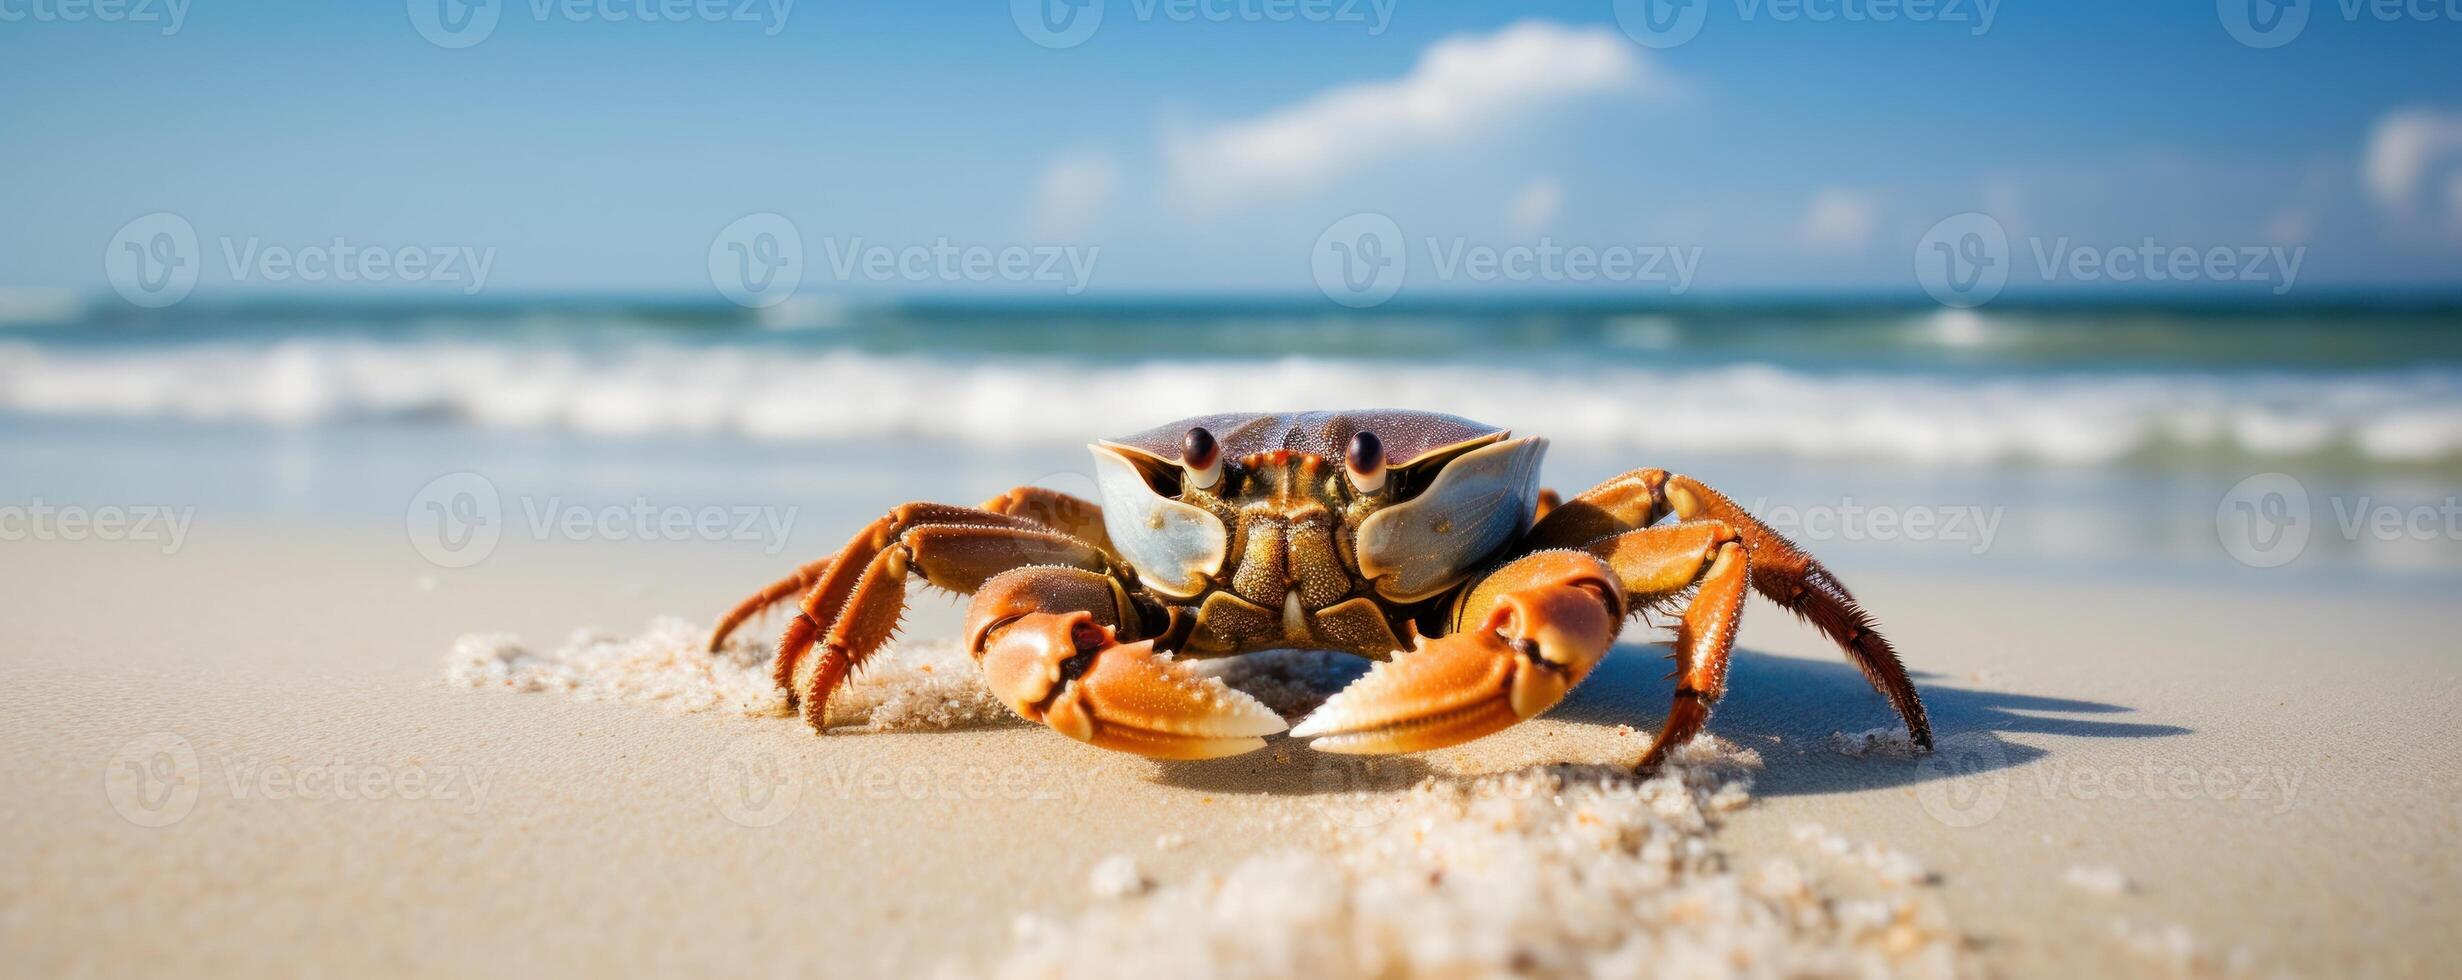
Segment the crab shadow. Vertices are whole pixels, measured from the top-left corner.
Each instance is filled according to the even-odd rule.
[[[2118,718],[2135,709],[2105,702],[2004,691],[1935,674],[1915,673],[1936,736],[1936,752],[1920,755],[1883,747],[1855,756],[1837,747],[1838,734],[1872,730],[1903,731],[1900,721],[1857,669],[1842,660],[1815,660],[1738,649],[1727,692],[1712,719],[1711,733],[1760,754],[1765,766],[1754,778],[1755,795],[1818,795],[1907,786],[2018,767],[2046,756],[2046,750],[2008,740],[2011,733],[2105,739],[2157,738],[2189,734],[2186,727]],[[1430,765],[1419,756],[1342,756],[1314,753],[1296,741],[1279,738],[1265,751],[1220,760],[1158,763],[1157,783],[1216,792],[1297,795],[1404,789],[1426,778],[1466,778]],[[1608,727],[1632,725],[1636,755],[1663,718],[1673,696],[1662,646],[1619,645],[1568,698],[1545,717],[1561,722]]]

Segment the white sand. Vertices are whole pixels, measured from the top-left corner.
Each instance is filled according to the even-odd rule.
[[[671,615],[653,619],[643,633],[628,638],[581,630],[553,651],[533,652],[513,634],[472,634],[456,640],[446,660],[445,681],[465,687],[562,693],[581,700],[653,703],[680,712],[716,711],[747,716],[784,716],[792,713],[773,677],[773,649],[752,630],[733,638],[716,654],[704,650],[708,627]],[[957,729],[1013,718],[980,682],[977,668],[953,640],[929,643],[902,643],[876,654],[830,703],[830,725],[854,725],[873,732]]]
[[[1325,851],[1275,849],[1136,898],[1118,890],[1073,921],[1057,924],[1030,915],[1017,924],[1018,944],[996,971],[1003,977],[1145,977],[1171,975],[1337,978],[1480,976],[1952,976],[1960,972],[1961,944],[1932,895],[1899,887],[1877,898],[1845,898],[1832,893],[1820,872],[1781,856],[1742,869],[1713,842],[1717,816],[1748,804],[1744,772],[1759,765],[1751,753],[1703,740],[1680,753],[1679,764],[1645,782],[1606,766],[1532,769],[1462,782],[1429,780],[1398,796],[1362,797],[1350,805],[1376,808],[1377,819],[1343,829]]]
[[[1712,842],[1716,817],[1746,806],[1758,754],[1705,737],[1679,749],[1665,773],[1638,781],[1620,767],[1547,767],[1464,781],[1427,779],[1402,794],[1358,792],[1327,803],[1348,814],[1328,848],[1271,851],[1158,891],[1129,854],[1108,855],[1089,872],[1089,893],[1103,903],[1066,925],[1024,915],[1016,924],[1018,945],[995,970],[1001,977],[1150,977],[1215,962],[1225,975],[1301,978],[1446,977],[1505,973],[1553,977],[1632,975],[1653,968],[1680,975],[1949,976],[1960,974],[1961,943],[1935,899],[1913,891],[1930,877],[1909,857],[1804,825],[1797,834],[1833,865],[1863,874],[1893,892],[1881,898],[1846,898],[1798,863],[1778,857],[1740,874]],[[640,636],[619,639],[584,630],[552,653],[533,653],[507,634],[467,635],[454,644],[444,671],[449,683],[755,715],[784,714],[762,646],[744,639],[713,655],[702,650],[703,629],[677,617],[659,617]],[[896,644],[878,653],[833,703],[832,720],[880,731],[964,727],[1005,715],[954,643]],[[1296,719],[1359,673],[1355,660],[1322,653],[1281,652],[1200,665]],[[1857,744],[1887,743],[1876,732]]]
[[[1850,573],[1915,664],[1944,739],[1932,757],[1834,747],[1886,740],[1887,710],[1818,638],[1755,605],[1710,758],[1639,787],[1597,770],[1636,758],[1667,705],[1658,650],[1622,649],[1551,715],[1457,749],[1388,759],[1331,759],[1279,738],[1264,752],[1206,763],[1157,763],[1102,751],[984,712],[966,671],[876,671],[858,724],[819,737],[766,705],[757,657],[686,658],[691,624],[652,626],[653,643],[470,644],[456,657],[466,679],[591,697],[475,689],[439,681],[439,656],[475,630],[561,638],[579,624],[643,625],[664,611],[721,609],[780,563],[742,549],[508,544],[482,566],[439,572],[389,530],[271,528],[201,523],[180,555],[86,543],[17,542],[0,549],[0,752],[11,793],[0,811],[0,973],[11,975],[884,975],[1085,972],[1241,937],[1240,954],[1174,970],[1191,976],[1500,963],[1562,973],[1610,963],[1723,972],[1979,971],[2012,976],[2439,975],[2462,957],[2452,918],[2461,890],[2462,689],[2451,653],[2462,610],[2409,598]],[[918,665],[955,629],[955,608],[926,598],[910,630]],[[1243,684],[1289,680],[1284,711],[1333,663],[1261,664]],[[2067,883],[2074,868],[2124,871],[2121,894]],[[607,667],[642,679],[639,706],[598,680]],[[931,722],[877,735],[861,729],[891,717]]]

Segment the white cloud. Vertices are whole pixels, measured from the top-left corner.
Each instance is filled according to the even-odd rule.
[[[2433,226],[2441,222],[2445,233],[2462,238],[2462,113],[2447,113],[2426,109],[2411,109],[2394,112],[2379,119],[2371,133],[2362,174],[2368,191],[2376,202],[2407,220],[2420,221]]]
[[[1118,166],[1108,157],[1100,154],[1083,153],[1059,156],[1048,163],[1039,180],[1036,198],[1037,222],[1045,234],[1069,234],[1083,229],[1099,217],[1118,180]]]
[[[1560,183],[1553,177],[1541,177],[1525,187],[1512,198],[1508,206],[1508,221],[1517,233],[1528,234],[1537,231],[1553,220],[1560,210],[1563,202],[1563,191]]]
[[[1349,85],[1322,91],[1294,105],[1255,118],[1216,125],[1167,139],[1164,149],[1174,188],[1198,206],[1217,205],[1251,192],[1306,189],[1402,152],[1465,145],[1538,109],[1587,96],[1616,92],[1663,93],[1669,84],[1641,60],[1640,49],[1605,27],[1577,28],[1536,20],[1519,22],[1491,35],[1450,37],[1427,48],[1410,72],[1398,79]]]
[[[1822,251],[1849,251],[1861,248],[1870,242],[1878,217],[1878,206],[1867,194],[1839,189],[1826,189],[1814,197],[1801,223],[1798,236],[1806,247]]]

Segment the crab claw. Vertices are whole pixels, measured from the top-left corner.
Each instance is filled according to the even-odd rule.
[[[1120,645],[1111,631],[1083,612],[1029,614],[1003,627],[981,656],[989,689],[1022,717],[1098,747],[1165,759],[1204,759],[1240,754],[1265,746],[1264,736],[1286,730],[1285,721],[1261,703],[1215,679],[1197,676],[1157,655],[1150,640]]]
[[[1547,710],[1582,680],[1613,643],[1619,621],[1596,593],[1575,585],[1549,584],[1502,595],[1481,627],[1436,638],[1375,668],[1334,696],[1290,731],[1294,737],[1314,738],[1309,747],[1321,752],[1356,754],[1412,752],[1455,745],[1503,729]]]

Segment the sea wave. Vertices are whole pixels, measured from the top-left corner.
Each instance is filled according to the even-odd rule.
[[[1560,448],[1881,459],[1934,465],[2028,461],[2091,466],[2159,455],[2217,453],[2262,458],[2337,456],[2397,465],[2462,462],[2462,373],[2448,367],[2330,372],[2113,371],[2057,373],[1820,372],[1753,364],[1682,368],[1496,366],[1333,358],[1095,363],[1040,357],[945,357],[724,347],[660,346],[601,351],[477,342],[297,339],[116,348],[0,341],[0,412],[37,416],[189,419],[311,425],[360,420],[430,420],[449,424],[617,435],[722,433],[771,440],[922,438],[982,444],[1075,441],[1211,411],[1361,405],[1442,410],[1549,436]]]

